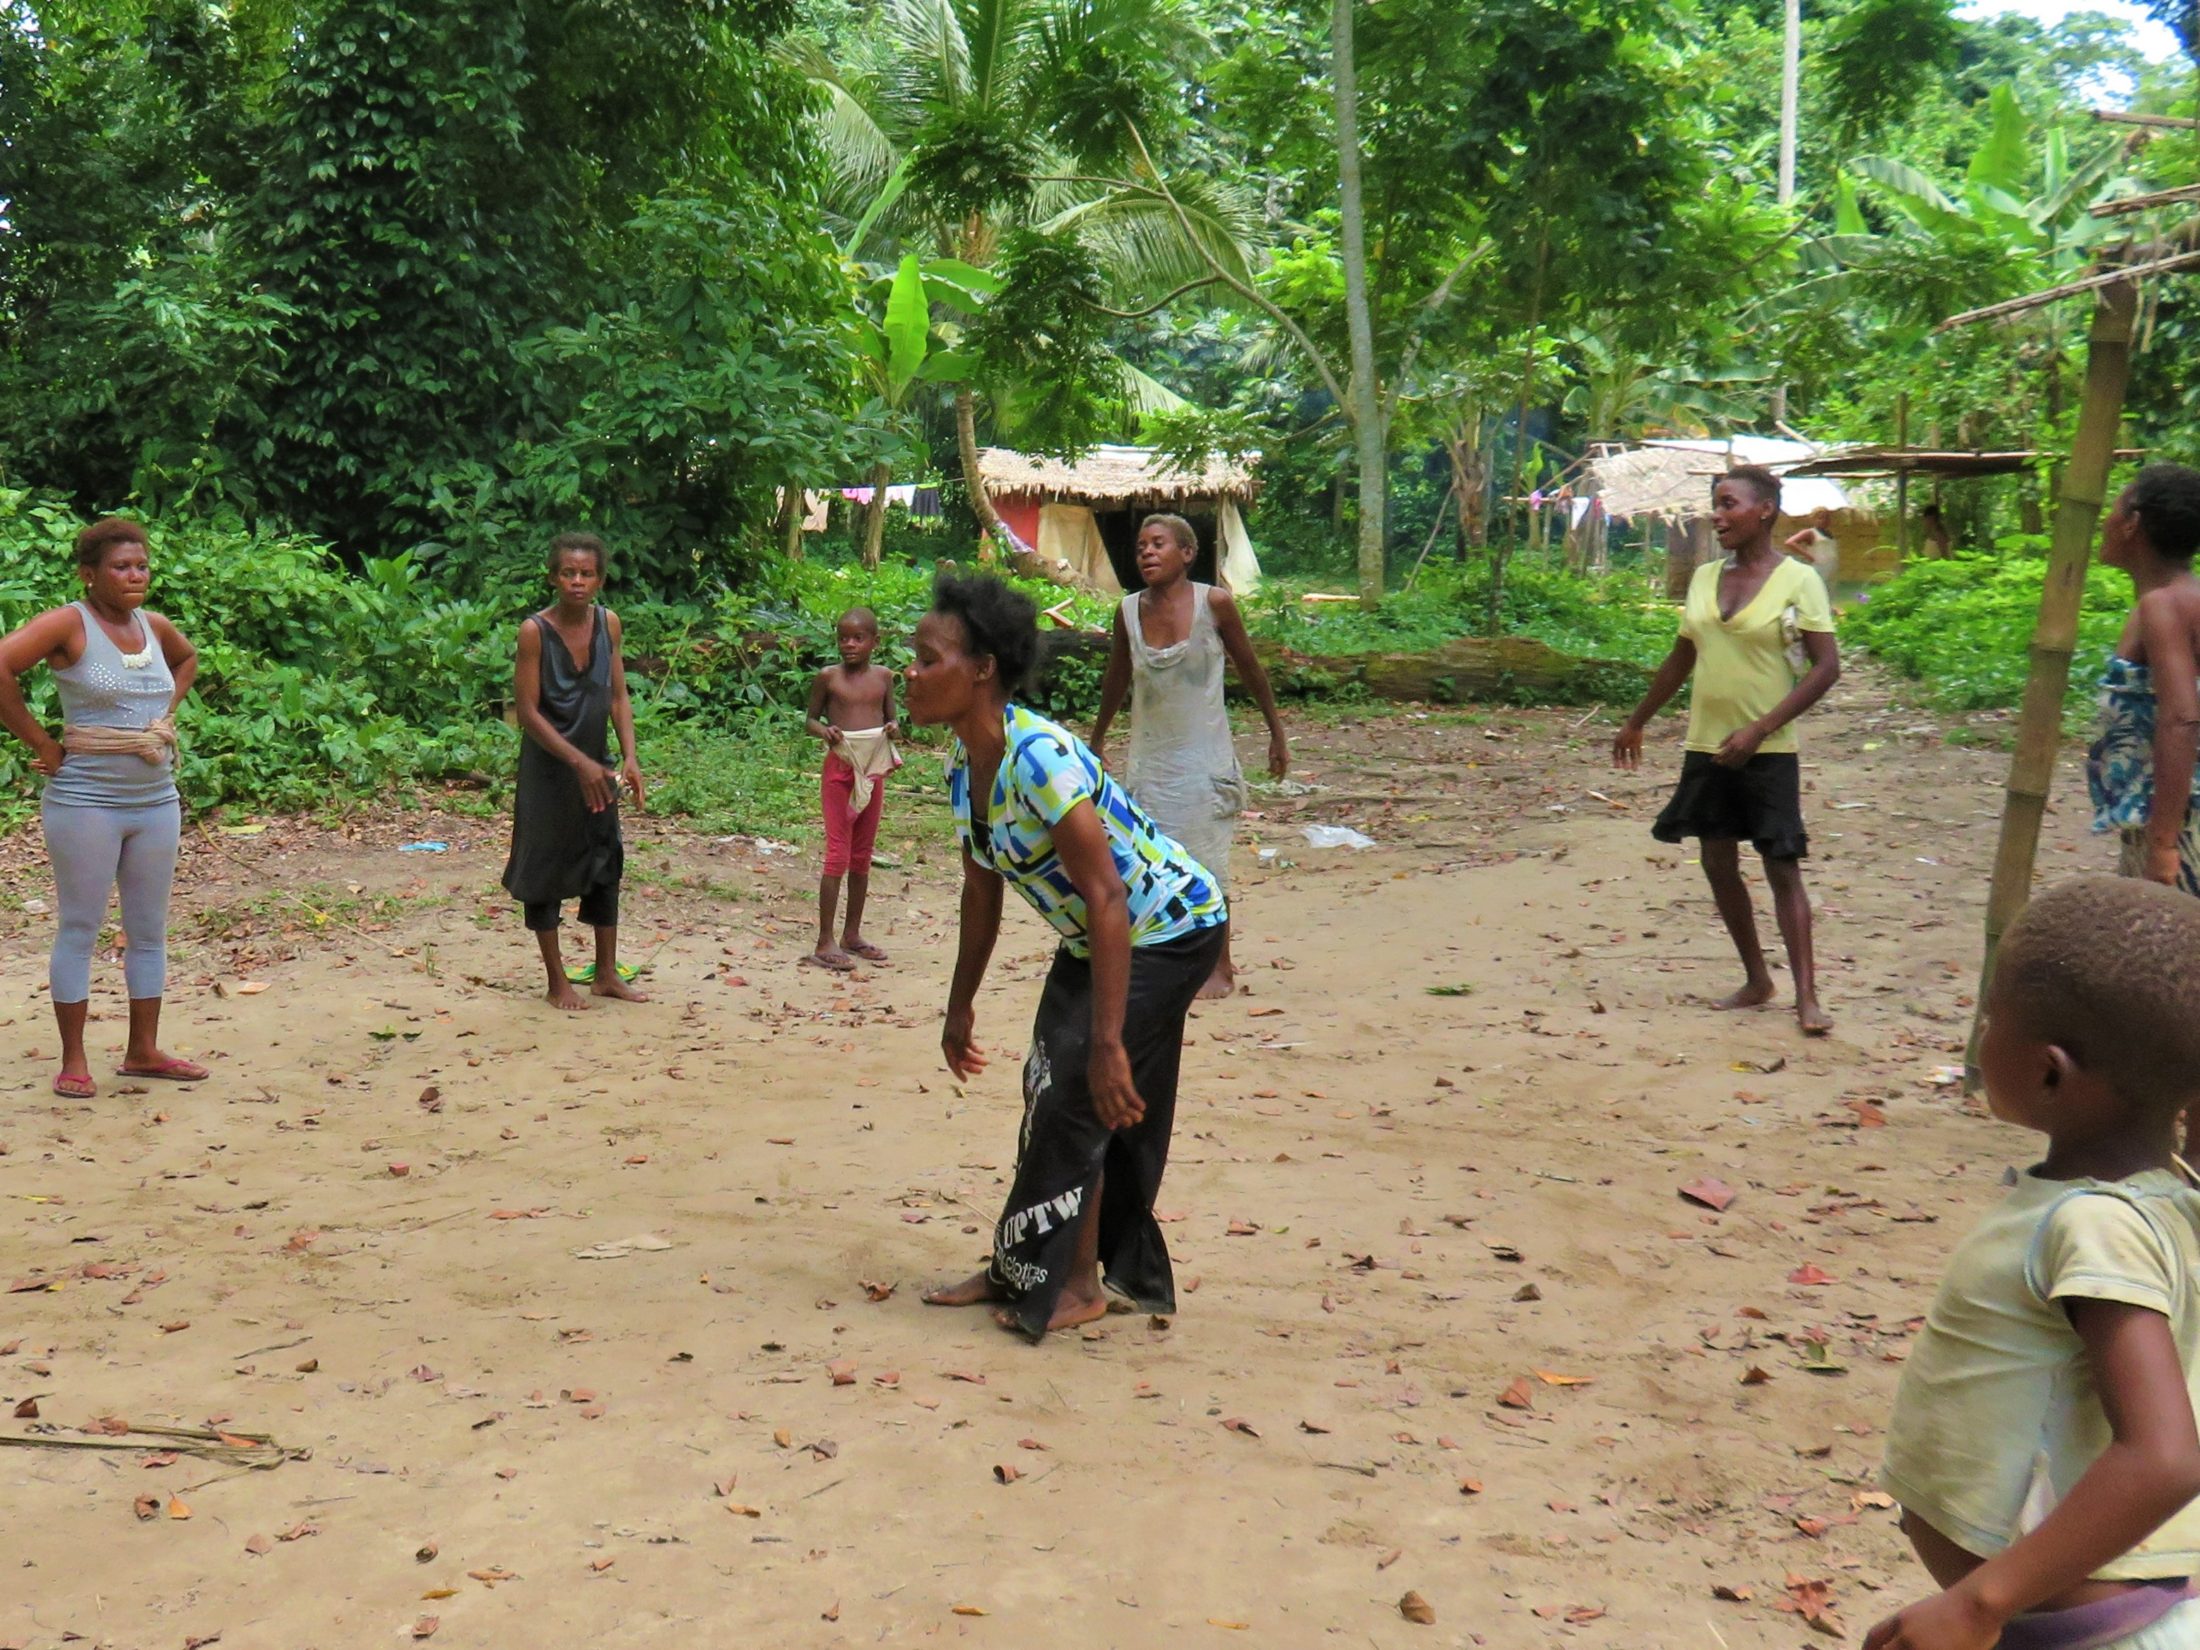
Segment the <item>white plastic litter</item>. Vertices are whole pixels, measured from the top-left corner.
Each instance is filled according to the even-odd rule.
[[[1357,851],[1377,846],[1373,839],[1350,827],[1331,825],[1310,824],[1302,827],[1303,834],[1309,845],[1315,848],[1349,847]]]

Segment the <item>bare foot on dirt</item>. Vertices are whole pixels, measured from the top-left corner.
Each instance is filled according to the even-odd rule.
[[[1814,998],[1797,1002],[1797,1018],[1802,1031],[1806,1036],[1821,1037],[1829,1035],[1834,1025],[1833,1019]]]
[[[853,937],[844,936],[840,948],[844,954],[876,964],[882,964],[888,961],[888,954],[881,948],[858,935]]]
[[[1048,1332],[1058,1332],[1100,1320],[1108,1314],[1109,1306],[1104,1292],[1088,1296],[1075,1293],[1065,1287],[1046,1326]],[[1024,1326],[1012,1310],[1002,1307],[994,1313],[995,1320],[1002,1328],[1025,1334]]]
[[[804,964],[835,972],[852,972],[856,966],[855,960],[839,947],[821,945],[817,950],[802,959]]]
[[[1218,967],[1196,993],[1197,1000],[1210,1000],[1226,998],[1234,994],[1237,988],[1234,971]]]
[[[549,988],[546,995],[551,1006],[565,1012],[585,1011],[589,1006],[574,989],[570,982],[561,980]]]
[[[1768,980],[1760,983],[1756,982],[1748,983],[1726,997],[1713,1002],[1710,1006],[1716,1011],[1732,1011],[1760,1007],[1770,1002],[1775,994],[1775,986]]]
[[[1007,1299],[1006,1291],[991,1278],[988,1272],[982,1270],[961,1282],[937,1287],[927,1292],[921,1297],[925,1304],[946,1307],[963,1307]]]
[[[638,1003],[648,1002],[649,998],[618,977],[615,970],[608,982],[600,979],[591,986],[591,995]]]

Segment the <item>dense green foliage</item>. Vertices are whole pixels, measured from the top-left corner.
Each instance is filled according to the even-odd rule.
[[[1844,618],[1842,635],[1921,684],[1930,703],[1950,711],[2013,707],[2021,700],[2029,663],[2028,648],[2037,614],[2046,565],[2044,543],[2036,538],[2005,539],[1996,552],[1915,563]],[[2089,715],[2105,663],[2114,648],[2133,599],[2127,576],[2096,564],[2089,569],[2065,710],[2073,716]]]
[[[0,0],[0,620],[71,592],[55,547],[83,514],[125,507],[155,522],[164,599],[205,650],[204,692],[186,714],[193,799],[267,804],[507,770],[512,736],[500,719],[511,624],[536,601],[549,534],[591,526],[611,540],[648,749],[666,752],[672,804],[784,812],[789,713],[845,599],[869,600],[903,636],[936,561],[968,561],[990,510],[970,471],[983,443],[1059,452],[1130,437],[1190,461],[1258,451],[1264,494],[1250,521],[1276,585],[1251,607],[1258,630],[1313,652],[1419,647],[1471,629],[1524,633],[1634,671],[1670,632],[1630,547],[1598,586],[1584,537],[1530,554],[1518,495],[1572,480],[1592,443],[1792,424],[1823,440],[1913,440],[2055,451],[2067,443],[2082,362],[2083,303],[1942,334],[1942,317],[2079,274],[2110,241],[2176,230],[2175,208],[2101,220],[2090,207],[2191,177],[2197,141],[2094,123],[2096,102],[2190,113],[2189,65],[2149,65],[2113,18],[1966,18],[1947,0],[1814,0],[1805,9],[1798,193],[1773,193],[1782,9],[1776,0],[1394,0],[1353,6],[1357,200],[1339,146],[1339,37],[1319,0],[505,0]],[[1858,633],[1952,704],[2005,702],[2022,668],[2029,566],[1917,568],[1865,608]],[[2200,326],[2189,278],[2151,289],[2131,393],[2130,440],[2176,458],[2200,437],[2200,386],[2182,369]],[[924,523],[881,509],[790,560],[794,487],[937,482],[949,514]],[[1921,485],[1969,546],[2042,520],[2048,465],[2015,477]],[[1379,612],[1298,603],[1304,583],[1385,585],[1354,543],[1363,502],[1391,576]],[[1097,672],[1073,659],[1052,680],[1061,708],[1088,705]],[[1365,221],[1365,302],[1348,302],[1342,245]],[[1349,396],[1354,312],[1373,351]]]

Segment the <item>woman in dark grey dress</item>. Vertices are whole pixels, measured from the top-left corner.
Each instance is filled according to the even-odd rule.
[[[568,977],[558,941],[562,902],[578,898],[580,920],[594,928],[597,943],[591,994],[636,1002],[646,1000],[620,977],[617,959],[617,907],[624,860],[616,800],[619,783],[627,784],[638,808],[645,800],[620,649],[622,630],[618,616],[596,602],[606,573],[604,546],[593,534],[565,534],[553,541],[549,572],[557,600],[521,625],[516,648],[515,701],[523,736],[516,788],[512,846],[502,885],[522,904],[525,924],[538,938],[547,975],[547,999],[562,1010],[587,1008]],[[615,768],[608,759],[607,723],[617,730],[622,760]]]

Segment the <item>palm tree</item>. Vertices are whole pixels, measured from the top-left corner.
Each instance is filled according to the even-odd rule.
[[[1215,279],[1210,258],[1244,277],[1249,271],[1250,214],[1204,173],[1161,171],[1148,147],[1161,93],[1177,82],[1202,43],[1180,0],[883,0],[870,27],[836,63],[813,41],[791,43],[788,53],[822,93],[817,127],[835,174],[828,204],[842,219],[844,248],[854,257],[915,251],[986,270],[1015,230],[1075,238],[1095,257],[1107,284],[1106,313],[1131,319]],[[953,391],[959,457],[972,508],[999,543],[1009,544],[977,473],[976,384],[964,380]],[[1132,406],[1166,401],[1167,390],[1126,373],[1126,402]]]

